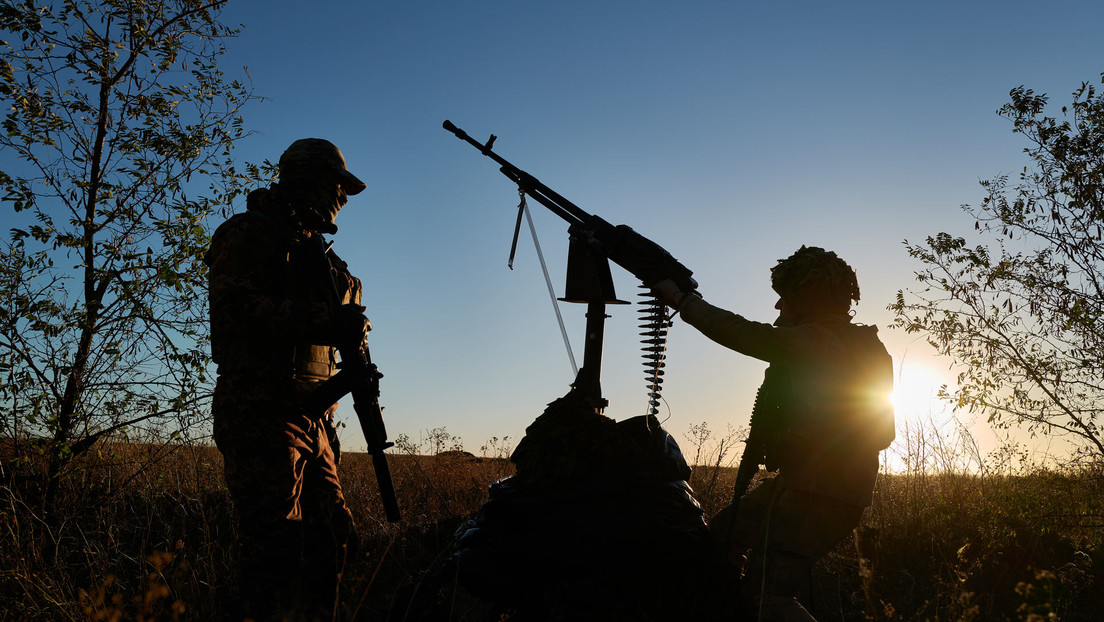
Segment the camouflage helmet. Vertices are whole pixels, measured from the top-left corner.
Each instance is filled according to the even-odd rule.
[[[779,261],[771,270],[772,287],[786,303],[792,306],[800,313],[847,313],[852,301],[856,302],[861,298],[855,270],[833,252],[816,247],[803,246],[790,257]]]
[[[327,140],[315,138],[298,139],[286,149],[279,159],[279,173],[282,180],[294,179],[300,176],[315,174],[320,170],[329,170],[335,173],[340,181],[342,188],[347,195],[354,195],[366,189],[365,183],[348,171],[343,155],[337,147]]]

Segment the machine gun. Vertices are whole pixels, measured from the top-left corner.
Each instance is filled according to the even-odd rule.
[[[308,408],[315,412],[324,410],[347,394],[352,394],[355,410],[367,444],[367,450],[371,455],[382,502],[388,522],[400,521],[400,512],[388,463],[384,451],[395,444],[388,441],[379,398],[380,394],[379,381],[383,375],[372,361],[366,340],[358,343],[346,340],[336,345],[340,355],[339,371],[319,386],[308,398]],[[321,236],[315,236],[318,240],[321,262],[329,277],[335,299],[340,300],[337,285],[333,278],[328,247],[322,247]]]
[[[444,128],[475,147],[484,155],[490,158],[500,165],[500,171],[518,186],[521,191],[532,197],[570,225],[569,233],[583,236],[588,243],[596,245],[606,257],[626,269],[648,286],[669,278],[674,280],[684,292],[696,290],[698,284],[692,277],[692,272],[656,243],[642,236],[626,225],[613,226],[600,217],[586,212],[542,183],[536,178],[515,166],[491,150],[497,137],[492,134],[484,145],[446,119],[443,124]]]
[[[530,196],[569,224],[568,278],[563,301],[588,303],[584,364],[576,377],[575,388],[592,397],[600,408],[606,406],[600,390],[600,366],[606,304],[625,304],[616,298],[607,260],[612,260],[638,278],[646,289],[666,279],[673,279],[684,292],[696,291],[697,285],[690,271],[659,245],[625,225],[614,226],[600,217],[587,212],[491,150],[497,137],[492,134],[484,145],[446,119],[442,127],[498,163],[501,172],[518,186],[519,193]],[[667,322],[665,306],[650,293],[651,300],[643,313],[641,328],[649,329],[644,335],[646,367],[651,391],[650,414],[656,414]],[[520,207],[514,237],[515,248],[525,202]]]

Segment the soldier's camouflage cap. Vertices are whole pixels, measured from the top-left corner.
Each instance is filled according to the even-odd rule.
[[[289,171],[309,169],[320,167],[326,167],[332,169],[339,177],[343,189],[347,195],[354,195],[366,189],[366,184],[348,170],[342,153],[336,146],[327,140],[315,138],[305,138],[294,141],[284,152],[279,159],[280,176],[284,177]]]

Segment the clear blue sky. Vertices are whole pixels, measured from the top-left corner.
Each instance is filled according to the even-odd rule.
[[[365,284],[373,356],[384,373],[382,400],[391,437],[445,427],[472,451],[494,436],[517,440],[546,403],[565,393],[573,377],[530,239],[523,235],[514,271],[506,268],[517,191],[488,159],[440,128],[448,118],[480,140],[497,133],[496,151],[587,210],[650,236],[695,271],[706,299],[751,318],[770,322],[775,316],[767,270],[804,243],[834,249],[857,269],[863,296],[855,319],[878,326],[898,365],[947,365],[930,359],[926,347],[887,327],[894,293],[911,285],[914,266],[901,243],[944,230],[965,235],[973,232],[958,206],[981,201],[978,180],[1020,170],[1022,142],[995,113],[1018,84],[1049,94],[1059,106],[1082,81],[1098,82],[1104,67],[1101,2],[707,1],[411,2],[232,2],[223,18],[244,25],[243,35],[231,41],[222,66],[232,77],[247,65],[257,94],[267,99],[245,111],[247,125],[256,132],[236,152],[242,161],[275,160],[289,143],[300,137],[326,137],[342,147],[351,170],[369,184],[340,214],[335,247]],[[691,424],[705,422],[716,431],[745,424],[764,365],[724,350],[680,322],[671,331],[664,395],[671,409],[665,425],[680,441]],[[646,399],[634,308],[617,307],[607,323],[603,380],[610,416],[619,419],[644,413]],[[557,293],[562,295],[567,238],[564,223],[533,202],[533,212]],[[567,304],[561,307],[580,362],[584,306]],[[636,281],[614,266],[619,297],[636,300]],[[350,406],[343,404],[349,445],[360,436]]]

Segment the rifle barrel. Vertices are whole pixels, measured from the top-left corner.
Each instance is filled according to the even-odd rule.
[[[533,176],[517,167],[493,151],[490,147],[496,137],[492,134],[487,144],[480,143],[450,121],[445,119],[442,127],[478,149],[483,154],[500,165],[502,173],[512,180],[527,194],[570,224],[584,224],[593,219],[594,217],[538,180]]]
[[[381,451],[371,453],[382,502],[388,522],[398,522],[401,516],[386,455]]]

